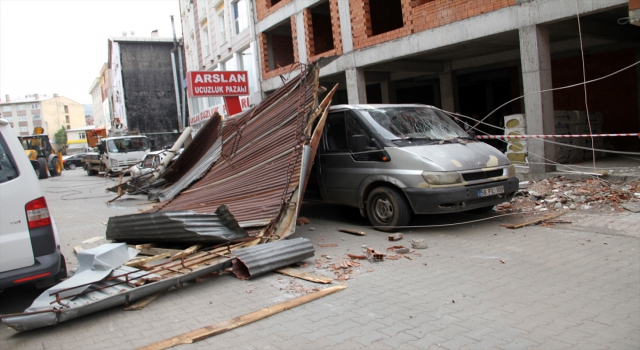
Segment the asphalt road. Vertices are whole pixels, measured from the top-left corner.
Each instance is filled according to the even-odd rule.
[[[511,230],[498,226],[504,222],[518,222],[528,218],[515,215],[486,219],[495,214],[463,214],[420,217],[412,221],[413,228],[401,230],[405,239],[389,243],[386,234],[371,229],[356,209],[317,204],[304,204],[301,215],[310,219],[311,224],[298,227],[293,237],[308,237],[316,247],[316,254],[302,270],[338,279],[332,283],[347,285],[347,289],[237,329],[180,348],[281,349],[301,348],[370,349],[511,349],[539,348],[544,349],[640,349],[640,214],[573,212],[564,217],[573,223],[549,228],[537,226]],[[0,349],[123,349],[139,347],[288,300],[322,286],[272,273],[247,281],[241,281],[230,275],[207,279],[172,289],[141,311],[125,311],[115,308],[51,327],[20,333],[6,327],[0,328]],[[104,239],[88,244],[82,242],[95,237],[103,237],[109,216],[134,213],[148,205],[144,196],[133,196],[107,205],[106,201],[115,196],[104,192],[116,179],[88,176],[79,169],[40,182],[58,227],[63,249],[70,271],[78,267],[72,248],[79,245],[88,248],[105,243]],[[410,247],[411,239],[425,239],[429,247],[392,260],[379,262],[359,261],[361,266],[334,270],[330,265],[348,260],[345,254],[362,254],[362,246],[369,246],[383,252],[391,245]],[[23,311],[40,292],[30,287],[22,287],[0,293],[0,313]],[[337,232],[342,227],[366,231],[366,237]]]

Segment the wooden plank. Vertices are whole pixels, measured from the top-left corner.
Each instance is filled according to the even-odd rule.
[[[141,259],[127,262],[124,265],[132,267],[140,267],[150,262],[170,257],[170,253],[164,253],[162,254]]]
[[[184,250],[178,252],[178,253],[171,256],[170,260],[176,260],[188,255],[202,248],[204,244],[196,244]]]
[[[140,253],[138,254],[154,256],[160,254],[169,253],[170,255],[174,255],[177,254],[181,252],[181,250],[177,249],[159,248],[152,247],[148,248],[140,249]]]
[[[502,224],[499,226],[507,227],[505,228],[516,229],[525,226],[538,223],[555,218],[556,218],[567,213],[567,211],[562,211],[564,212],[560,212],[552,214],[542,217],[525,221],[520,223],[514,224]]]
[[[290,309],[325,296],[347,288],[343,285],[339,285],[331,287],[312,293],[272,306],[219,323],[205,327],[173,337],[139,348],[142,350],[154,350],[167,349],[180,344],[189,344],[254,322],[270,316]]]
[[[124,308],[123,310],[126,311],[135,311],[144,309],[147,306],[156,299],[165,293],[168,289],[165,289],[153,294],[139,300],[135,303],[131,305]]]
[[[133,246],[129,245],[132,247],[138,250],[141,250],[146,248],[150,248],[155,246],[155,244],[151,243],[147,244],[141,244]]]
[[[344,228],[339,228],[338,231],[352,234],[362,236],[366,235],[366,232],[362,231],[355,230]]]
[[[274,271],[276,272],[285,275],[293,277],[302,279],[313,282],[327,284],[331,283],[332,279],[312,274],[306,272],[291,268],[287,267],[288,268],[284,268]]]
[[[339,244],[332,243],[328,243],[326,244],[320,244],[320,247],[326,248],[327,247],[337,247],[338,245]]]

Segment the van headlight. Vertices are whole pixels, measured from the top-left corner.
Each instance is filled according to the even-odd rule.
[[[512,177],[516,176],[516,172],[515,165],[509,165],[508,170],[508,174],[507,172],[508,177]]]
[[[428,184],[433,185],[446,185],[460,183],[462,182],[460,174],[456,172],[430,172],[424,171],[421,175]]]
[[[118,163],[118,161],[117,160],[112,158],[111,160],[110,158],[111,167],[114,168],[112,167],[117,167]]]

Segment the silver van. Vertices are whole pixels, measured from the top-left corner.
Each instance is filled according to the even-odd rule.
[[[367,216],[373,226],[386,232],[408,224],[412,214],[437,214],[474,210],[478,211],[489,210],[495,205],[512,199],[518,189],[519,182],[515,175],[515,169],[503,153],[493,147],[473,139],[445,113],[432,106],[414,104],[410,105],[337,105],[330,108],[305,195],[305,199],[318,199],[328,203],[358,207],[362,216]]]
[[[5,119],[0,118],[0,291],[5,288],[22,284],[33,283],[40,288],[51,286],[67,276],[66,264],[60,250],[55,222],[49,212],[47,203],[36,173],[40,168],[40,163],[28,159],[20,142]]]

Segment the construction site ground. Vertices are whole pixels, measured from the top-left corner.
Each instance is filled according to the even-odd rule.
[[[508,229],[499,224],[522,222],[535,217],[536,213],[517,213],[455,214],[417,217],[410,223],[416,227],[400,230],[404,239],[390,242],[387,234],[372,229],[357,209],[305,203],[301,212],[311,223],[298,227],[293,237],[308,237],[316,247],[315,257],[296,266],[304,271],[333,278],[333,284],[346,284],[347,289],[191,345],[181,345],[176,348],[275,349],[303,348],[308,349],[524,349],[529,348],[638,349],[640,341],[640,214],[628,211],[570,210],[554,224]],[[274,273],[243,282],[230,274],[205,279],[173,288],[140,311],[124,311],[119,306],[55,326],[19,333],[7,327],[0,328],[0,349],[123,349],[140,347],[183,333],[229,319],[327,287]],[[79,170],[63,172],[63,176],[41,180],[50,209],[55,218],[67,263],[71,271],[78,267],[72,247],[91,248],[104,243],[105,224],[111,216],[135,213],[147,206],[145,196],[125,197],[108,206],[104,203],[115,195],[103,192],[118,179],[90,176]],[[40,292],[30,287],[6,289],[0,296],[0,313],[22,312]],[[366,245],[387,255],[384,261],[352,260],[345,254],[362,255]],[[411,240],[425,239],[429,247],[400,254],[386,250],[391,246],[411,247]],[[341,227],[367,232],[364,237],[339,231]]]

